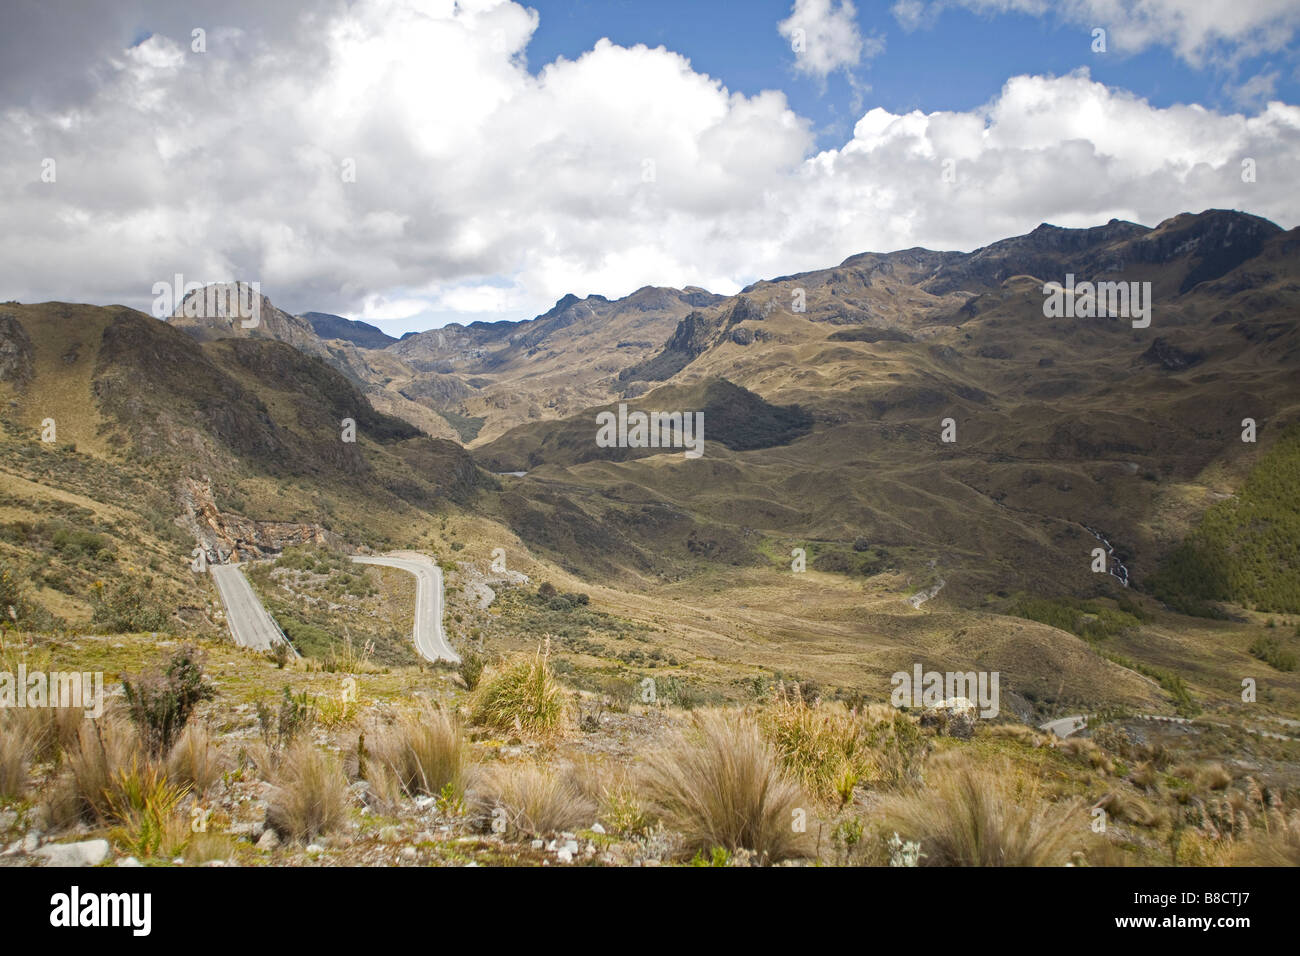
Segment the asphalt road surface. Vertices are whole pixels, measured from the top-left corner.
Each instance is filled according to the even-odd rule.
[[[210,571],[224,605],[227,623],[234,639],[238,645],[264,651],[285,640],[272,618],[263,606],[237,564],[212,564]]]
[[[353,562],[398,568],[416,576],[417,586],[413,639],[418,652],[429,661],[444,660],[459,664],[461,658],[449,646],[442,624],[443,604],[443,585],[441,569],[428,557],[415,552],[395,552],[384,556],[353,556]]]

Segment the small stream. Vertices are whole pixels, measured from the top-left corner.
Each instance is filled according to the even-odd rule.
[[[1106,538],[1098,531],[1086,525],[1080,525],[1106,547],[1108,561],[1108,573],[1117,578],[1125,588],[1129,587],[1129,573],[1127,567],[1117,558],[1114,548]]]

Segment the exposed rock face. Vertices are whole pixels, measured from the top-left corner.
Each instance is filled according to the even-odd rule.
[[[33,375],[33,359],[32,344],[24,328],[12,314],[0,313],[0,382],[9,382],[19,388],[25,387],[30,381]]]
[[[243,282],[212,286],[191,293],[184,298],[168,321],[199,341],[227,338],[270,338],[283,342],[319,358],[330,359],[330,353],[308,320],[288,313],[274,306],[266,296],[257,294],[256,324],[248,328],[244,323],[254,321],[229,314],[220,305],[239,296],[250,297],[251,293]]]
[[[186,479],[179,498],[186,511],[182,521],[210,555],[218,560],[240,561],[267,556],[268,552],[277,553],[287,547],[309,543],[332,545],[342,543],[338,536],[316,524],[255,521],[242,516],[222,513],[215,503],[210,484],[193,479]]]

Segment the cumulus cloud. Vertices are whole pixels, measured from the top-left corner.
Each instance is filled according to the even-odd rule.
[[[1117,216],[1152,223],[1181,211],[1218,206],[1242,208],[1294,227],[1299,217],[1293,185],[1300,177],[1300,108],[1274,101],[1248,114],[1222,114],[1196,106],[1158,107],[1078,73],[1063,77],[1016,76],[984,107],[964,112],[865,113],[844,145],[815,155],[810,126],[778,92],[735,94],[670,50],[601,42],[575,60],[559,59],[532,75],[524,63],[537,14],[503,0],[358,0],[294,22],[278,33],[215,21],[204,54],[191,51],[189,25],[102,53],[90,87],[64,86],[38,104],[6,87],[0,107],[0,299],[117,302],[147,309],[153,284],[179,272],[192,281],[256,280],[278,306],[384,320],[458,312],[467,318],[538,314],[566,292],[624,295],[645,284],[694,285],[729,293],[758,278],[831,265],[856,252],[913,246],[968,249],[1048,221],[1081,227]],[[1241,183],[1242,159],[1257,161],[1257,182]],[[43,181],[44,159],[55,160],[54,182]]]
[[[1053,14],[1066,22],[1085,28],[1103,27],[1107,30],[1108,49],[1124,53],[1135,53],[1156,45],[1167,46],[1180,58],[1198,68],[1209,61],[1234,62],[1242,57],[1283,49],[1290,44],[1300,26],[1300,6],[1292,0],[1152,0],[961,0],[897,0],[891,11],[903,29],[912,30],[932,24],[945,8],[961,7],[983,14],[1017,13],[1038,16]]]
[[[864,57],[870,58],[884,51],[884,39],[874,34],[864,39],[858,28],[855,6],[849,0],[796,0],[789,17],[778,24],[778,32],[788,40],[795,55],[795,70],[822,79],[837,70],[858,66]]]

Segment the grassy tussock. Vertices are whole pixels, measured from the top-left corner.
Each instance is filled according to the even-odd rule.
[[[473,787],[473,801],[481,814],[485,815],[490,828],[513,839],[529,836],[537,837],[589,827],[596,819],[597,806],[584,792],[584,788],[573,776],[531,763],[496,765],[485,769]]]
[[[738,711],[707,710],[694,712],[691,733],[681,735],[674,745],[650,757],[644,781],[645,793],[660,812],[667,826],[681,834],[687,852],[748,849],[768,863],[809,855],[807,834],[795,829],[801,818],[806,820],[810,804],[798,784],[785,773],[776,748],[765,739],[753,717]]]
[[[337,760],[303,740],[291,746],[282,756],[275,773],[275,789],[269,801],[266,822],[282,839],[306,842],[338,828],[346,821],[348,805],[348,783]]]
[[[112,817],[121,823],[112,832],[113,841],[139,858],[161,857],[172,858],[183,853],[190,837],[189,820],[177,812],[179,803],[189,792],[189,785],[171,783],[163,766],[144,760],[136,754],[129,768],[121,768],[113,774],[107,797]]]
[[[391,774],[400,790],[407,796],[441,795],[447,787],[454,796],[464,793],[464,774],[467,756],[466,745],[459,726],[448,714],[440,709],[426,707],[414,715],[403,715],[391,726],[379,732],[371,742],[367,773],[373,777],[376,772]]]
[[[1040,797],[1036,782],[1019,777],[1010,766],[977,765],[964,758],[952,758],[940,767],[926,787],[886,797],[878,807],[881,832],[888,835],[899,834],[903,840],[920,842],[922,866],[1063,866],[1089,829],[1078,803],[1053,804]]]
[[[0,732],[0,800],[16,800],[24,797],[29,787],[28,773],[31,760],[31,754],[26,738],[15,732],[11,722],[7,722]]]
[[[192,725],[186,728],[172,749],[167,759],[168,778],[174,783],[186,786],[196,794],[202,795],[222,777],[224,764],[212,742],[209,731],[201,725]]]
[[[84,708],[39,707],[33,708],[11,709],[8,713],[4,733],[17,735],[25,741],[34,762],[57,761],[65,751],[75,744],[82,722],[86,719]]]
[[[64,772],[47,796],[47,805],[53,823],[65,825],[81,820],[88,822],[109,822],[117,819],[113,807],[113,800],[124,777],[134,768],[148,767],[140,740],[131,725],[115,717],[106,716],[98,720],[83,722],[79,728],[76,741],[65,753]]]
[[[484,674],[483,681],[472,700],[472,719],[476,724],[535,738],[550,738],[562,733],[565,717],[565,696],[549,667],[549,642],[534,655],[514,658],[500,667]]]
[[[775,702],[762,712],[760,723],[767,736],[773,741],[786,769],[810,792],[822,798],[847,804],[859,783],[885,787],[897,786],[914,777],[918,758],[924,746],[924,736],[911,718],[883,704],[851,709],[840,702],[807,704],[797,692],[790,694],[780,693]]]

